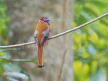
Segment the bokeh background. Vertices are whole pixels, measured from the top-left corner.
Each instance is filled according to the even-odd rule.
[[[82,28],[75,31],[64,36],[63,36],[49,40],[47,45],[45,46],[44,53],[45,58],[44,59],[45,63],[45,67],[41,68],[40,70],[37,66],[37,52],[36,45],[34,44],[29,45],[25,46],[12,48],[0,49],[0,81],[108,81],[108,41],[108,27],[107,29],[108,23],[108,16],[107,16],[103,18]],[[52,36],[67,30],[78,26],[82,24],[108,12],[108,1],[106,0],[0,0],[0,46],[19,44],[34,41],[33,35],[35,28],[36,25],[39,19],[44,16],[49,18],[51,20],[50,22],[52,29],[51,37]]]

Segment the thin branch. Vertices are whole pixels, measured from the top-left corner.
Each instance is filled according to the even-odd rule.
[[[62,58],[60,59],[62,59],[59,72],[58,77],[58,81],[61,81],[62,73],[63,66],[65,61],[65,58],[67,50],[66,47],[63,52]]]
[[[69,18],[68,14],[70,14],[68,13],[72,11],[69,11],[68,6],[69,8],[68,3],[69,0],[62,0],[63,2],[62,8],[63,10],[62,23],[62,31],[68,30],[67,29],[69,25],[70,26],[71,23],[70,22],[68,26],[68,24]],[[62,56],[61,60],[60,69],[58,71],[58,80],[56,81],[61,81],[62,78],[63,68],[65,60],[65,57],[67,53],[67,49],[66,45],[67,45],[66,35],[64,35],[63,38],[63,43],[64,43],[63,47],[64,47]],[[68,21],[63,21],[66,20]]]
[[[66,31],[53,36],[48,39],[48,40],[61,36],[76,30],[81,28],[85,26],[98,20],[108,15],[108,13],[107,13],[105,14],[104,14],[94,19],[83,24],[79,26],[72,29]],[[9,48],[18,47],[26,45],[35,44],[34,40],[33,42],[24,43],[20,44],[10,45],[4,46],[0,46],[0,48],[3,48],[1,49],[5,48]]]

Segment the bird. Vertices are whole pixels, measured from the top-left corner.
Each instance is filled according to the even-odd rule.
[[[44,66],[43,57],[44,59],[43,52],[43,47],[45,46],[46,42],[49,37],[51,30],[51,28],[49,22],[50,21],[47,17],[44,17],[40,18],[36,26],[34,34],[34,39],[37,47],[38,59],[38,67],[41,68]]]

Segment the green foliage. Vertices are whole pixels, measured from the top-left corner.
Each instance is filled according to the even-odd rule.
[[[37,64],[38,64],[38,62],[34,60],[24,59],[12,59],[12,61],[16,61],[23,62],[31,62]]]
[[[1,78],[0,79],[2,79],[4,81],[6,79],[10,81],[17,81],[17,79],[28,79],[28,81],[31,81],[31,79],[30,75],[21,69],[21,67],[15,64],[13,64],[12,61],[26,62],[31,62],[37,64],[37,62],[33,60],[25,59],[11,59],[10,55],[2,52],[0,52],[0,74]],[[11,62],[9,62],[10,60]]]
[[[0,0],[0,39],[5,38],[6,38],[8,29],[8,24],[7,26],[9,19],[9,17],[8,17],[6,12],[7,8],[7,6],[4,1],[5,0]],[[1,39],[0,41],[1,43]]]
[[[104,79],[107,79],[108,81],[108,78],[105,77],[108,76],[107,70],[108,62],[108,54],[107,56],[108,51],[107,50],[108,44],[107,39],[108,41],[108,24],[107,22],[108,16],[104,17],[106,18],[101,19],[96,22],[84,27],[81,29],[76,30],[74,33],[73,40],[74,38],[74,45],[73,47],[75,55],[74,68],[74,75],[75,81],[100,81],[100,78],[103,78],[103,80],[101,81],[105,81]],[[74,8],[75,6],[75,19],[73,23],[73,27],[75,27],[82,24],[99,16],[107,12],[108,12],[108,1],[102,0],[101,1],[97,0],[96,1],[90,0],[77,0],[75,3]]]
[[[12,50],[16,50],[17,48],[12,49],[14,48],[10,49],[0,49],[0,81],[18,81],[24,79],[29,80],[27,81],[31,81],[30,75],[23,70],[22,69],[21,67],[16,64],[12,63],[13,61],[26,62],[31,62],[37,64],[37,62],[33,60],[25,59],[11,59],[11,57],[8,53],[7,51]],[[5,0],[0,0],[0,45],[4,45],[8,43],[7,36],[8,30],[8,26],[9,18],[7,14],[7,6],[5,2]]]

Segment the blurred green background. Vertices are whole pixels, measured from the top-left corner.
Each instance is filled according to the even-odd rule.
[[[108,27],[107,29],[108,23],[108,16],[105,17],[89,25],[84,27],[81,29],[76,30],[73,34],[74,45],[72,45],[72,47],[74,50],[74,72],[74,81],[108,81],[108,42]],[[94,0],[76,0],[74,4],[74,20],[72,24],[73,27],[79,26],[80,25],[101,15],[108,12],[108,1],[106,0],[102,0],[98,1]],[[28,62],[32,62],[37,64],[37,62],[32,60],[22,59],[10,59],[11,56],[9,55],[8,50],[11,50],[9,49],[0,49],[0,81],[8,81],[6,80],[13,81],[17,81],[17,79],[27,79],[30,81],[31,81],[30,75],[26,73],[21,67],[16,64],[15,64],[11,61],[19,61]],[[10,20],[10,18],[7,13],[7,5],[5,2],[5,0],[0,0],[0,46],[7,45],[8,43],[8,38],[7,36],[9,27],[8,29],[8,27]]]
[[[73,40],[74,38],[74,47],[73,45],[74,50],[74,54],[75,58],[74,63],[74,77],[75,81],[108,81],[108,41],[108,16],[105,17],[89,25],[84,27],[81,29],[76,30],[74,33]],[[76,0],[74,7],[75,11],[75,16],[74,20],[73,27],[75,27],[86,22],[95,18],[103,14],[108,12],[108,1],[106,0],[102,0],[98,1],[94,0]]]

